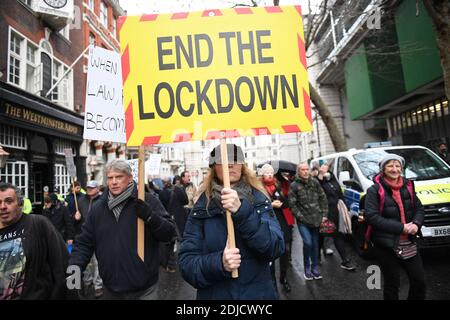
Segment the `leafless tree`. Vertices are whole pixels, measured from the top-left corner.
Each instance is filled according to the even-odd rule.
[[[437,46],[438,46],[444,78],[446,96],[450,98],[450,0],[423,0],[425,8],[433,23],[436,33]],[[416,0],[416,7],[418,8],[418,0]]]
[[[334,148],[337,152],[344,151],[348,149],[347,143],[344,137],[339,130],[335,120],[328,107],[314,86],[309,81],[310,98],[327,129]],[[328,4],[328,0],[322,2],[317,13],[313,14],[312,15],[311,4],[308,0],[309,13],[310,11],[307,21],[305,37],[305,48],[307,50],[317,34],[319,27],[327,16]],[[274,5],[279,5],[280,0],[274,0]]]

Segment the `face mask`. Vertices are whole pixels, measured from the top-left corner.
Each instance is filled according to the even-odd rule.
[[[326,172],[324,175],[324,177],[328,182],[331,178],[331,173],[330,172]]]

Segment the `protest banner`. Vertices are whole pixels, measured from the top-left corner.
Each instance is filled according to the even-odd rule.
[[[222,163],[227,160],[226,138],[311,131],[312,123],[301,7],[297,6],[279,7],[252,7],[169,14],[150,14],[119,18],[127,146],[137,146],[211,139],[221,139],[222,153]],[[231,214],[226,212],[230,247],[234,248],[234,237]]]
[[[145,171],[146,175],[159,175],[161,166],[162,156],[161,154],[152,153],[151,155],[150,153],[150,158],[145,163]]]
[[[83,138],[86,139],[115,142],[126,143],[125,128],[125,119],[123,107],[122,72],[120,55],[116,52],[97,47],[91,46],[89,50],[89,56],[87,82],[85,120]]]
[[[132,160],[127,160],[127,162],[130,166],[131,167],[133,180],[137,183],[138,183],[138,159],[134,159]]]
[[[76,211],[79,211],[78,208],[77,196],[76,195],[74,182],[75,182],[77,176],[76,171],[76,167],[74,163],[73,156],[74,158],[73,153],[71,148],[65,148],[64,151],[66,163],[67,170],[68,174],[70,177],[72,185],[72,190],[74,197]]]
[[[232,137],[309,131],[311,127],[311,112],[302,20],[300,6],[241,8],[172,14],[154,14],[120,18],[120,30],[126,121],[127,145],[134,146],[220,138],[220,133],[224,131],[226,137]]]

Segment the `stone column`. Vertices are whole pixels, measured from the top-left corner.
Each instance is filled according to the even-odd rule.
[[[116,154],[117,144],[113,143],[111,143],[107,148],[107,163],[108,163],[116,159],[117,158]]]
[[[124,160],[126,160],[125,150],[126,146],[125,145],[121,145],[118,147],[119,153],[119,159]]]
[[[95,155],[96,164],[94,170],[94,179],[98,182],[102,184],[104,183],[103,178],[104,180],[104,169],[103,150],[104,142],[102,141],[98,141],[95,143],[96,157]]]

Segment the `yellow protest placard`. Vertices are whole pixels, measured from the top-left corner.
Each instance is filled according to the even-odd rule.
[[[121,17],[119,22],[121,46],[127,142],[128,146],[219,138],[220,132],[225,132],[227,137],[311,131],[311,113],[301,10],[300,6],[280,7],[254,7],[171,14],[154,14],[139,16]]]

